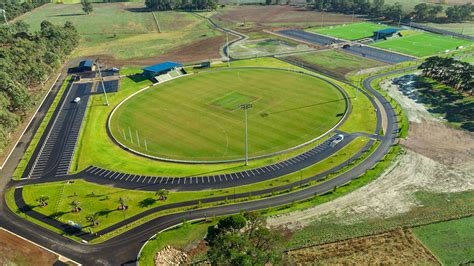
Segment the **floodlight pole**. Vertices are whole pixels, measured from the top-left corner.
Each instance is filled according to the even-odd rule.
[[[109,106],[108,98],[106,93],[104,84],[100,69],[100,66],[99,61],[97,58],[96,62],[98,69],[100,79],[102,86],[103,91],[105,98],[106,102],[106,106]]]
[[[245,166],[249,165],[248,164],[248,119],[247,110],[251,108],[252,108],[252,104],[247,103],[249,104],[244,104],[240,105],[240,109],[243,109],[245,114]]]

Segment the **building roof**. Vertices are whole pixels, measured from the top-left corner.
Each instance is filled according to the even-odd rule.
[[[374,34],[392,34],[398,32],[398,29],[392,28],[386,28],[388,29],[377,30],[379,31],[374,31]]]
[[[143,68],[144,71],[155,72],[161,72],[167,70],[169,70],[176,67],[181,67],[182,65],[182,64],[174,62],[164,62],[159,64],[158,64],[146,67],[147,68]]]
[[[83,60],[85,61],[81,61],[79,65],[79,67],[92,67],[93,65],[93,61],[91,60]]]

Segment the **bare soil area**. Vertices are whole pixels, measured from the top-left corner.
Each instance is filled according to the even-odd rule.
[[[428,121],[421,123],[410,123],[408,138],[405,140],[401,140],[401,144],[408,148],[433,160],[442,164],[456,168],[474,164],[474,134],[466,131],[455,129],[438,122]]]
[[[220,54],[221,48],[226,42],[225,36],[218,36],[201,40],[191,44],[179,47],[159,56],[147,58],[119,60],[109,56],[103,55],[100,56],[101,60],[107,65],[116,66],[130,65],[139,66],[151,65],[163,62],[164,61],[175,61],[183,63],[191,63],[210,59],[221,58]]]
[[[285,5],[286,6],[242,6],[237,8],[233,8],[215,15],[215,18],[225,22],[237,22],[242,23],[253,22],[258,24],[277,23],[285,24],[286,23],[311,23],[315,25],[321,25],[321,23],[328,24],[335,24],[348,23],[353,21],[352,16],[340,14],[323,12],[324,13],[308,10],[303,8],[299,8]],[[362,20],[354,17],[354,21],[362,21]]]
[[[58,256],[45,250],[6,231],[0,228],[0,265],[52,265],[58,260]]]
[[[357,264],[368,265],[366,264],[375,265],[379,264],[390,265],[398,264],[401,265],[440,265],[431,253],[425,249],[423,245],[409,231],[397,230],[374,236],[363,237],[317,246],[291,251],[288,254],[290,261],[298,265],[312,265],[316,261],[321,265]]]

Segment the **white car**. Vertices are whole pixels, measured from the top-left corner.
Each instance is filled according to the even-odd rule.
[[[344,140],[344,136],[341,134],[337,135],[334,139],[333,141],[332,139],[331,146],[333,147],[335,146]]]
[[[80,97],[76,97],[73,101],[75,103],[81,102],[79,101],[81,100]]]

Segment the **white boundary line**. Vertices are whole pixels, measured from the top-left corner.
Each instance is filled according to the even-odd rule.
[[[321,135],[306,142],[287,149],[268,154],[251,157],[249,160],[261,159],[282,154],[299,149],[316,141],[324,137],[332,132],[344,122],[348,114],[352,112],[350,98],[346,91],[336,83],[324,77],[310,73],[305,72],[295,69],[272,67],[263,67],[244,66],[240,67],[229,67],[221,69],[212,69],[205,72],[233,70],[238,69],[265,69],[287,71],[310,76],[321,80],[335,87],[345,98],[347,104],[343,117],[330,129]],[[227,163],[240,162],[244,160],[241,159],[210,161],[202,160],[204,161],[183,160],[164,158],[143,153],[129,147],[121,142],[114,136],[110,126],[112,118],[118,108],[129,99],[142,92],[152,87],[176,79],[193,75],[193,73],[173,78],[159,83],[155,83],[150,86],[145,87],[135,92],[124,99],[120,103],[114,107],[107,120],[107,129],[113,141],[126,150],[138,155],[146,158],[168,162],[198,164],[208,164]]]
[[[17,237],[34,245],[38,247],[54,254],[57,255],[59,260],[61,259],[59,258],[64,258],[68,261],[75,263],[77,265],[83,265],[73,260],[58,253],[40,245],[30,240],[12,232],[2,227],[0,227],[0,230],[2,230],[11,234]]]
[[[0,167],[0,170],[2,170],[6,163],[9,159],[11,155],[17,146],[19,142],[25,133],[27,129],[30,125],[33,120],[46,99],[49,95],[52,89],[55,85],[62,73],[60,73],[46,94],[42,101],[39,105],[35,112],[28,123],[24,129],[22,133],[11,150],[8,155],[5,159],[3,163]]]

